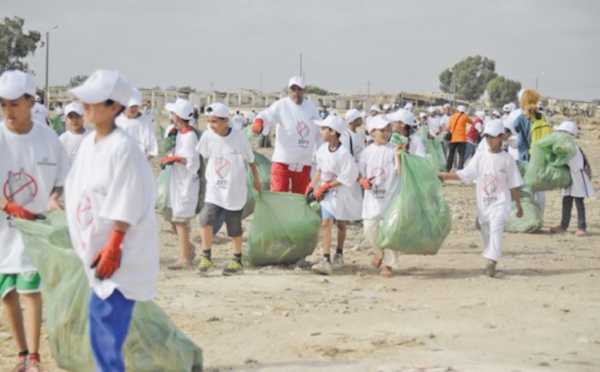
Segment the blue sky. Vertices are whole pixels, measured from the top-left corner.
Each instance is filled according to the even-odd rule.
[[[47,30],[58,25],[50,34],[50,85],[66,84],[72,76],[89,73],[98,68],[116,68],[138,87],[191,86],[199,90],[209,91],[213,87],[218,90],[261,89],[268,91],[278,90],[285,86],[289,77],[299,73],[300,53],[307,82],[337,92],[366,94],[369,83],[371,93],[410,91],[439,91],[439,73],[467,56],[479,54],[495,60],[497,73],[522,83],[524,87],[534,87],[537,78],[540,93],[553,97],[585,100],[600,99],[600,2],[592,0],[525,0],[483,1],[469,0],[435,1],[431,0],[409,1],[306,0],[302,1],[264,0],[214,0],[194,1],[118,0],[91,1],[3,0],[0,15],[24,17],[26,29]],[[45,76],[45,48],[41,48],[28,61],[35,72],[38,84],[42,86]]]

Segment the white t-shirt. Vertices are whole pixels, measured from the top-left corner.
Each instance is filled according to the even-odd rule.
[[[450,116],[449,116],[445,114],[440,118],[440,130],[443,125],[444,129],[440,132],[441,135],[445,134],[448,130],[449,128],[449,124]]]
[[[31,112],[32,120],[44,124],[48,125],[48,111],[46,107],[42,104],[38,102],[35,102],[34,106],[31,108]]]
[[[312,102],[305,99],[301,105],[297,105],[290,97],[286,97],[275,102],[265,110],[258,114],[257,118],[261,118],[264,122],[264,126],[269,126],[276,123],[275,142],[274,152],[272,157],[272,161],[290,165],[295,170],[301,170],[302,166],[311,165],[312,156],[315,148],[315,141],[319,134],[318,127],[314,124],[314,120],[319,120],[318,110]]]
[[[523,182],[516,163],[512,156],[505,152],[494,154],[487,151],[477,151],[469,163],[464,169],[457,172],[457,174],[464,183],[472,183],[476,180],[476,194],[478,209],[478,215],[481,222],[486,222],[490,220],[492,216],[499,216],[505,219],[508,218],[512,205],[510,189],[521,186]]]
[[[235,114],[231,119],[231,126],[233,129],[242,130],[245,122],[245,119],[243,115],[239,114]]]
[[[426,151],[425,146],[421,137],[418,133],[414,133],[410,135],[409,140],[409,144],[408,153],[414,155],[416,155],[422,157],[426,157]]]
[[[0,182],[3,198],[7,200],[11,199],[26,209],[36,213],[47,211],[47,203],[54,187],[63,187],[69,167],[67,155],[60,143],[55,132],[46,125],[34,122],[31,130],[25,134],[18,134],[10,131],[3,120],[0,124]],[[0,273],[19,273],[37,270],[25,254],[23,243],[12,218],[7,215],[4,211],[0,211]]]
[[[570,170],[572,181],[571,185],[563,190],[563,195],[582,198],[587,197],[593,197],[595,194],[592,183],[587,174],[583,172],[584,160],[582,152],[578,145],[575,156],[567,163]]]
[[[361,155],[360,170],[361,174],[371,182],[372,188],[364,191],[364,196],[362,214],[362,219],[374,219],[383,217],[386,209],[399,188],[399,177],[397,172],[397,168],[395,152],[395,147],[391,142],[384,145],[377,145],[373,143],[366,148]]]
[[[436,136],[439,134],[441,127],[441,118],[439,117],[429,117],[427,120],[427,124],[429,132],[431,135]]]
[[[204,132],[196,149],[207,161],[205,174],[206,182],[206,193],[205,202],[217,205],[227,210],[234,211],[242,210],[247,200],[246,171],[245,163],[254,163],[254,156],[250,143],[242,131],[231,129],[230,133],[223,137],[211,131]]]
[[[65,204],[71,239],[74,248],[81,260],[90,285],[95,294],[102,299],[108,298],[116,288],[128,299],[138,301],[147,301],[156,296],[159,264],[157,226],[155,207],[157,188],[152,169],[137,145],[125,131],[118,128],[99,142],[96,142],[96,131],[83,140],[76,161],[67,178],[65,186]],[[102,280],[95,278],[95,269],[90,269],[90,264],[100,250],[108,243],[115,221],[127,222],[130,226],[125,235],[122,245],[122,255],[120,267],[111,278]]]
[[[126,117],[123,112],[115,121],[116,125],[120,127],[126,131],[138,145],[144,154],[156,157],[158,156],[158,146],[156,137],[154,133],[152,121],[150,117],[144,114],[137,118],[131,119]]]
[[[76,158],[78,150],[84,138],[92,132],[84,127],[83,133],[76,133],[69,131],[63,133],[59,138],[59,139],[67,154],[71,165],[73,164]]]
[[[352,156],[347,148],[343,146],[339,146],[334,152],[329,151],[329,143],[324,143],[319,148],[317,152],[317,167],[321,174],[321,183],[337,180],[342,184],[329,190],[321,202],[322,207],[331,213],[337,220],[346,221],[355,221],[361,219],[362,203],[362,195],[358,181],[358,168]]]
[[[198,143],[197,135],[192,129],[185,133],[179,131],[176,137],[175,146],[169,155],[182,157],[186,159],[186,165],[179,163],[174,163],[172,166],[169,190],[169,196],[167,200],[167,206],[172,208],[174,218],[175,217],[187,218],[192,217],[196,214],[196,207],[198,203],[198,199],[200,183],[198,172],[201,160],[195,149]]]
[[[362,151],[365,149],[365,143],[364,139],[360,133],[352,131],[353,130],[348,129],[341,135],[340,140],[343,146],[347,148],[353,157],[357,165],[359,164]]]

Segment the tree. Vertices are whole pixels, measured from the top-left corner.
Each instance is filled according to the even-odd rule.
[[[24,20],[18,17],[10,18],[6,17],[0,23],[0,72],[9,69],[17,69],[29,72],[28,68],[28,64],[22,60],[29,55],[33,55],[38,46],[43,46],[43,42],[40,41],[41,37],[40,33],[36,31],[30,31],[26,34],[23,33]]]
[[[88,76],[84,75],[76,75],[78,76],[71,77],[69,81],[68,87],[71,88],[79,86],[86,80]]]
[[[518,93],[521,88],[521,83],[517,81],[510,80],[502,76],[498,76],[490,81],[487,85],[487,89],[490,101],[496,107],[500,107],[504,104],[510,102],[516,102]]]
[[[484,92],[489,81],[493,79],[498,75],[495,72],[495,61],[478,55],[468,57],[459,62],[452,67],[445,70],[439,75],[440,83],[440,88],[444,93],[455,94],[456,98],[465,100],[474,101],[481,97]]]
[[[307,85],[305,89],[305,93],[308,94],[320,95],[321,96],[336,95],[336,93],[327,91],[326,89],[313,85]]]

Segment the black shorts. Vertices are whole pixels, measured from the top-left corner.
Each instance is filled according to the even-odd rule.
[[[199,219],[201,227],[214,226],[221,217],[224,212],[225,214],[225,223],[227,227],[228,237],[237,237],[242,236],[243,232],[242,225],[242,210],[234,211],[227,210],[217,205],[209,203],[205,203],[200,213]]]

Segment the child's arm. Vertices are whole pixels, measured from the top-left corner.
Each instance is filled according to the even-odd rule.
[[[455,173],[442,172],[438,174],[438,177],[442,182],[450,180],[456,180],[460,181],[461,180],[459,176]]]
[[[317,185],[320,181],[320,174],[321,174],[320,170],[317,170],[314,175],[306,190],[305,195],[309,193],[310,191],[314,190],[315,185]]]
[[[255,163],[253,162],[249,164],[253,177],[254,181],[254,186],[255,190],[260,191],[261,191],[262,187],[262,185],[259,178],[257,168]]]
[[[402,168],[401,154],[406,151],[406,145],[402,144],[398,145],[397,145],[395,150],[396,158],[396,163],[397,167],[396,167],[398,175],[399,174],[401,174]]]
[[[523,210],[521,204],[519,190],[518,188],[512,188],[510,189],[511,195],[513,200],[515,200],[517,208],[517,212],[516,216],[520,219],[523,215]]]

